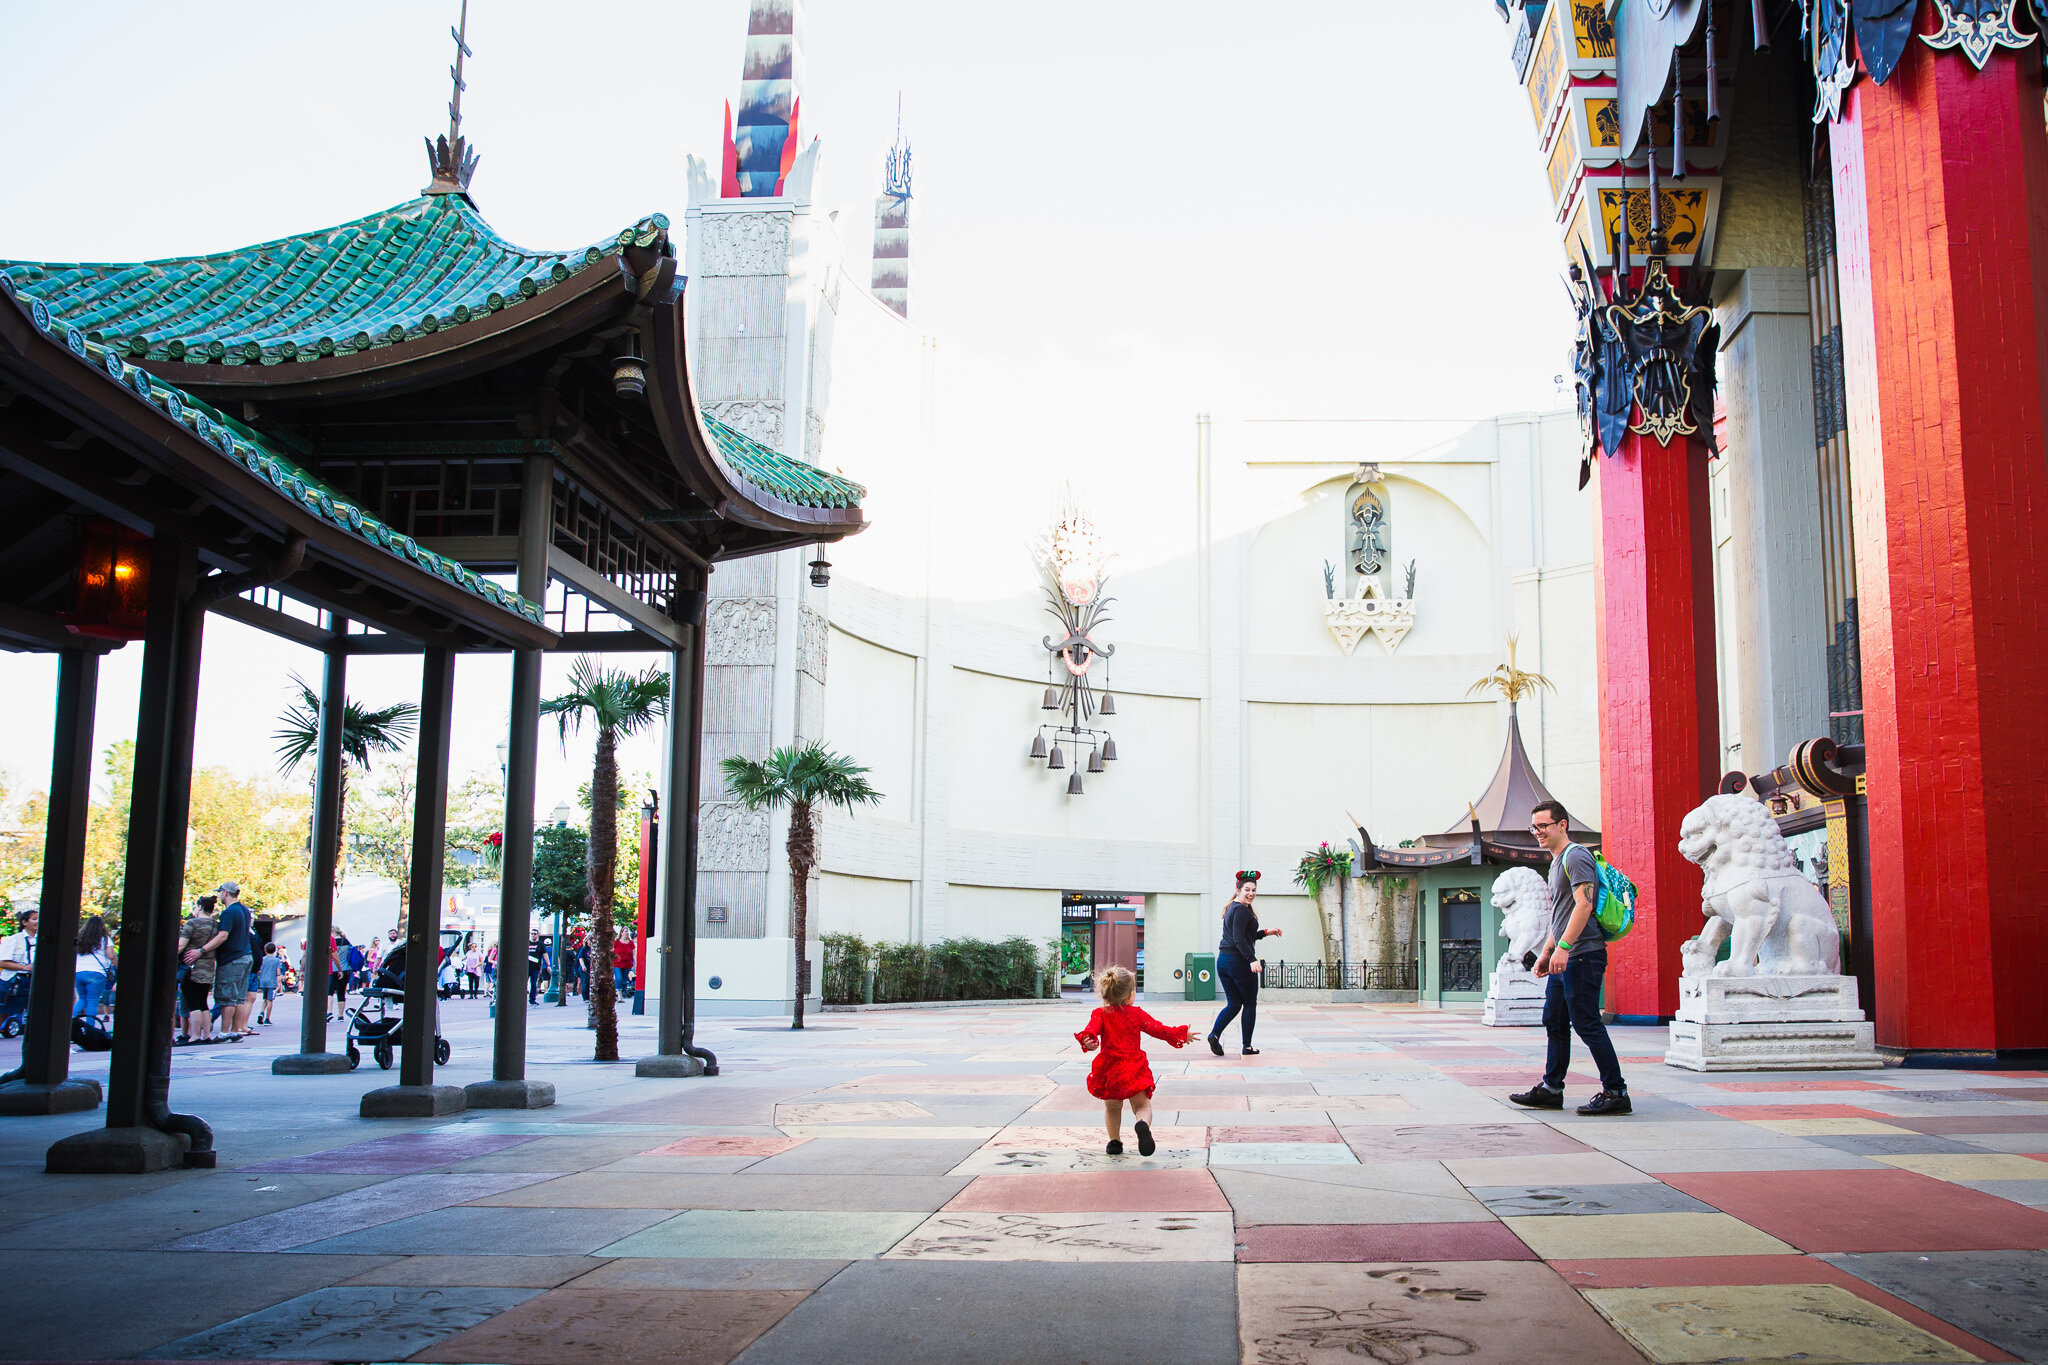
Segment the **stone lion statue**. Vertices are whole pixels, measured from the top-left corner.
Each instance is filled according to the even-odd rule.
[[[1548,937],[1552,906],[1547,882],[1538,872],[1526,867],[1513,867],[1503,872],[1494,883],[1491,900],[1494,907],[1503,913],[1501,932],[1508,940],[1507,958],[1518,968],[1526,954],[1540,951]]]
[[[1682,855],[1702,868],[1705,923],[1701,933],[1682,946],[1684,976],[1840,975],[1840,937],[1829,903],[1800,870],[1793,853],[1764,804],[1744,795],[1714,795],[1684,817],[1678,847]],[[1729,959],[1716,964],[1721,945],[1733,935]]]

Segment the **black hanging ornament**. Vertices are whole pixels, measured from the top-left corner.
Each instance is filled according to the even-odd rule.
[[[1919,7],[1918,0],[1851,0],[1851,15],[1858,50],[1871,79],[1879,85],[1885,84],[1893,74],[1912,36],[1915,18]]]

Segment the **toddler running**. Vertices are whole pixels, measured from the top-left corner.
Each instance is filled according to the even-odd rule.
[[[1075,1035],[1084,1051],[1098,1051],[1086,1084],[1090,1094],[1104,1101],[1108,1155],[1121,1155],[1120,1124],[1123,1102],[1130,1101],[1140,1156],[1151,1156],[1157,1148],[1150,1126],[1155,1082],[1142,1046],[1140,1034],[1149,1034],[1179,1049],[1190,1040],[1189,1026],[1164,1026],[1134,1004],[1135,976],[1130,970],[1119,966],[1107,968],[1098,976],[1098,988],[1103,1004],[1093,1012],[1086,1027]]]

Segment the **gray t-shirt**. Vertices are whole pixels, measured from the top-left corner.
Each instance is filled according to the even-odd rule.
[[[1553,906],[1552,938],[1561,940],[1577,905],[1574,886],[1592,883],[1594,901],[1597,909],[1599,889],[1597,867],[1592,853],[1582,845],[1571,842],[1561,856],[1553,858],[1547,875]],[[1605,936],[1596,915],[1592,915],[1573,944],[1574,948],[1604,945]]]

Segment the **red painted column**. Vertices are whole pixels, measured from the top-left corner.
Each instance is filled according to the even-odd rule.
[[[1718,710],[1706,453],[1685,436],[1666,446],[1632,433],[1619,456],[1599,458],[1599,570],[1596,579],[1603,847],[1608,859],[1635,880],[1639,891],[1637,927],[1611,950],[1606,990],[1607,1010],[1624,1015],[1669,1017],[1678,1008],[1679,946],[1701,929],[1701,873],[1676,851],[1680,822],[1717,786]]]
[[[1889,1047],[1967,1052],[2048,1047],[2048,863],[2041,855],[2048,814],[2048,440],[2044,440],[2043,341],[2048,299],[2048,145],[2038,50],[1997,53],[1981,73],[1960,56],[1915,45],[1885,88],[1862,81],[1851,94],[1850,117],[1832,130],[1860,599],[1878,1043]]]

